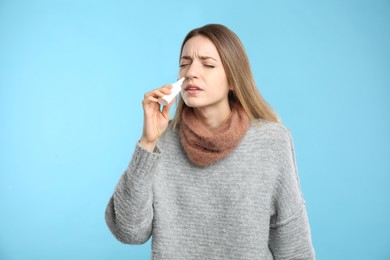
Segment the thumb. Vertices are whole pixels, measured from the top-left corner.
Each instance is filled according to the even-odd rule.
[[[174,98],[168,105],[163,107],[162,112],[163,117],[167,119],[168,121],[170,117],[170,109],[176,100],[176,98]]]

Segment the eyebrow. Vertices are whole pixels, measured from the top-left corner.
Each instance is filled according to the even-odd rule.
[[[214,58],[209,56],[199,56],[200,59],[203,60],[211,59],[215,61],[216,61],[218,60]],[[189,56],[185,55],[181,57],[181,59],[190,60],[191,60],[193,59]]]

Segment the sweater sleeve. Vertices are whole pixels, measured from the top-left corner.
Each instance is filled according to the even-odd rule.
[[[105,213],[105,219],[108,226],[115,237],[123,243],[132,244],[144,244],[150,237],[152,232],[153,210],[153,195],[152,191],[153,179],[153,171],[160,157],[160,152],[157,147],[153,153],[148,152],[137,145],[131,161],[127,169],[121,177],[115,189],[113,194],[108,203]]]
[[[275,259],[315,259],[315,255],[311,239],[311,234],[304,200],[301,192],[292,138],[286,129],[281,139],[281,144],[278,151],[279,157],[279,168],[280,174],[277,179],[274,189],[273,196],[273,213],[271,217],[269,246],[274,255]]]

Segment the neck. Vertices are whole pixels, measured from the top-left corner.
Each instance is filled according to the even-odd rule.
[[[230,105],[227,103],[221,107],[217,108],[213,107],[213,108],[210,107],[194,108],[194,112],[196,116],[202,123],[205,127],[211,131],[212,131],[218,128],[229,116],[231,112]]]

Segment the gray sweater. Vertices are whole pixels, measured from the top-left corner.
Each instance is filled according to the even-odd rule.
[[[137,145],[131,161],[126,171],[121,177],[107,206],[105,218],[108,226],[116,238],[124,243],[135,244],[145,243],[152,235],[152,258],[173,260],[210,259],[315,259],[304,200],[301,194],[292,140],[289,132],[283,125],[260,120],[252,124],[247,133],[237,148],[225,158],[208,167],[197,167],[189,161],[180,143],[178,131],[169,128],[161,138],[154,152],[149,153]]]

